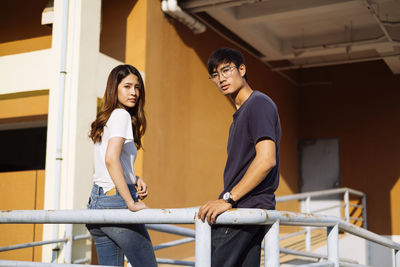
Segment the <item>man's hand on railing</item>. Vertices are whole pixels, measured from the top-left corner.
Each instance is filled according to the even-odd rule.
[[[206,218],[207,220],[210,225],[214,223],[215,223],[216,217],[220,214],[232,208],[231,204],[226,202],[222,199],[217,199],[219,200],[209,201],[200,207],[198,214],[198,218],[202,220],[204,222]]]

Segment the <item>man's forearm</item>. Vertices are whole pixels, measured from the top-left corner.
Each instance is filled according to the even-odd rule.
[[[271,140],[266,140],[259,142],[256,146],[256,155],[243,177],[236,186],[235,185],[231,191],[232,197],[234,201],[238,201],[240,199],[252,190],[263,181],[268,174],[271,170],[276,164],[275,143]]]

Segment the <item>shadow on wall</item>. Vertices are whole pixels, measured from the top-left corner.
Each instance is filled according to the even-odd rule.
[[[272,71],[264,64],[256,58],[222,37],[217,33],[208,27],[204,33],[200,34],[195,34],[185,26],[174,19],[166,16],[175,29],[182,42],[193,50],[201,61],[206,69],[209,55],[216,49],[222,47],[231,47],[237,49],[243,53],[248,72],[248,79],[252,88],[263,92],[267,94],[274,100],[277,105],[279,110],[283,134],[281,142],[281,178],[284,177],[285,181],[280,182],[283,185],[278,188],[277,195],[284,195],[299,192],[298,183],[299,180],[297,148],[298,144],[298,113],[297,88]],[[227,96],[227,99],[232,107],[232,114],[234,113],[235,107],[231,100]]]
[[[137,2],[137,0],[122,0],[118,1],[108,0],[102,0],[101,22],[100,45],[100,52],[112,57],[125,63],[126,44],[127,24],[127,19],[133,8]]]
[[[332,82],[332,87],[313,86],[303,88],[300,94],[300,105],[301,117],[300,138],[323,138],[338,137],[341,141],[341,168],[342,186],[353,188],[367,194],[368,229],[379,234],[389,235],[400,234],[400,219],[398,215],[400,210],[399,196],[390,192],[399,192],[398,181],[400,170],[398,160],[400,156],[400,107],[398,103],[400,96],[399,86],[400,82],[400,75],[393,75],[383,61],[376,61],[310,69],[305,72],[309,77],[319,76],[321,72],[328,72]],[[365,75],[372,72],[374,75]]]

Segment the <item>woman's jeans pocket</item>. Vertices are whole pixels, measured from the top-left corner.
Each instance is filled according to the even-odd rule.
[[[126,209],[127,207],[126,203],[121,196],[117,190],[117,195],[107,196],[104,191],[103,188],[95,184],[92,189],[91,195],[87,206],[88,209]],[[134,185],[128,185],[131,195],[135,202],[138,200],[138,197],[136,189]]]

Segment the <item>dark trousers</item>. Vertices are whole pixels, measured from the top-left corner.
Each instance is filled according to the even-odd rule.
[[[212,227],[212,267],[260,267],[261,245],[262,241],[267,231],[271,227],[268,225],[216,225]]]

